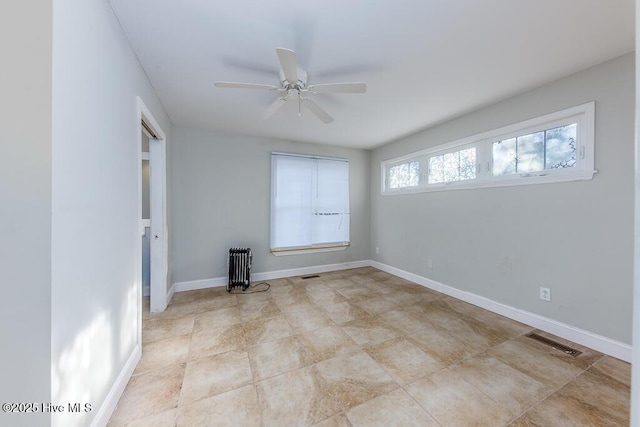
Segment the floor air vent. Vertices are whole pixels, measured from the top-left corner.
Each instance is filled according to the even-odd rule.
[[[581,354],[582,352],[569,347],[534,333],[530,333],[525,336],[528,337],[551,347],[564,353],[575,357]]]
[[[301,276],[301,279],[308,279],[321,277],[318,275],[308,275],[306,276]]]

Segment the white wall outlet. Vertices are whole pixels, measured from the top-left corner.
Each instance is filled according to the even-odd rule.
[[[433,261],[432,259],[428,259],[427,262],[427,266],[429,269],[433,269]]]
[[[547,301],[551,301],[551,292],[550,288],[540,287],[539,290],[539,296],[540,300]]]
[[[380,254],[380,250],[379,247],[376,247],[375,250],[376,254]]]

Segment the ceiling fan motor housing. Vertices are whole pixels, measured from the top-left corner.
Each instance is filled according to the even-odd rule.
[[[298,66],[297,71],[297,81],[295,84],[291,84],[285,77],[282,68],[279,72],[280,81],[283,88],[288,89],[295,89],[299,90],[307,88],[308,78],[308,73],[300,68]]]

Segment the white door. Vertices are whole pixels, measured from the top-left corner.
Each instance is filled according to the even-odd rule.
[[[166,189],[166,180],[165,141],[151,139],[149,144],[150,168],[150,213],[151,225],[150,248],[150,312],[165,311],[167,304],[167,278],[168,267],[166,262],[167,256],[167,234],[165,201]]]

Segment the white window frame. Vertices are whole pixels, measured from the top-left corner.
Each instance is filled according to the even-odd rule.
[[[472,136],[381,162],[381,195],[391,195],[450,190],[537,184],[584,180],[591,180],[596,172],[594,164],[595,101],[583,104]],[[492,153],[493,142],[504,140],[566,125],[577,123],[577,147],[576,166],[564,169],[547,169],[528,173],[493,176]],[[430,157],[476,146],[476,179],[428,184],[428,165]],[[390,167],[412,161],[419,161],[421,166],[419,186],[389,189],[387,175]],[[421,165],[425,165],[424,171]]]

